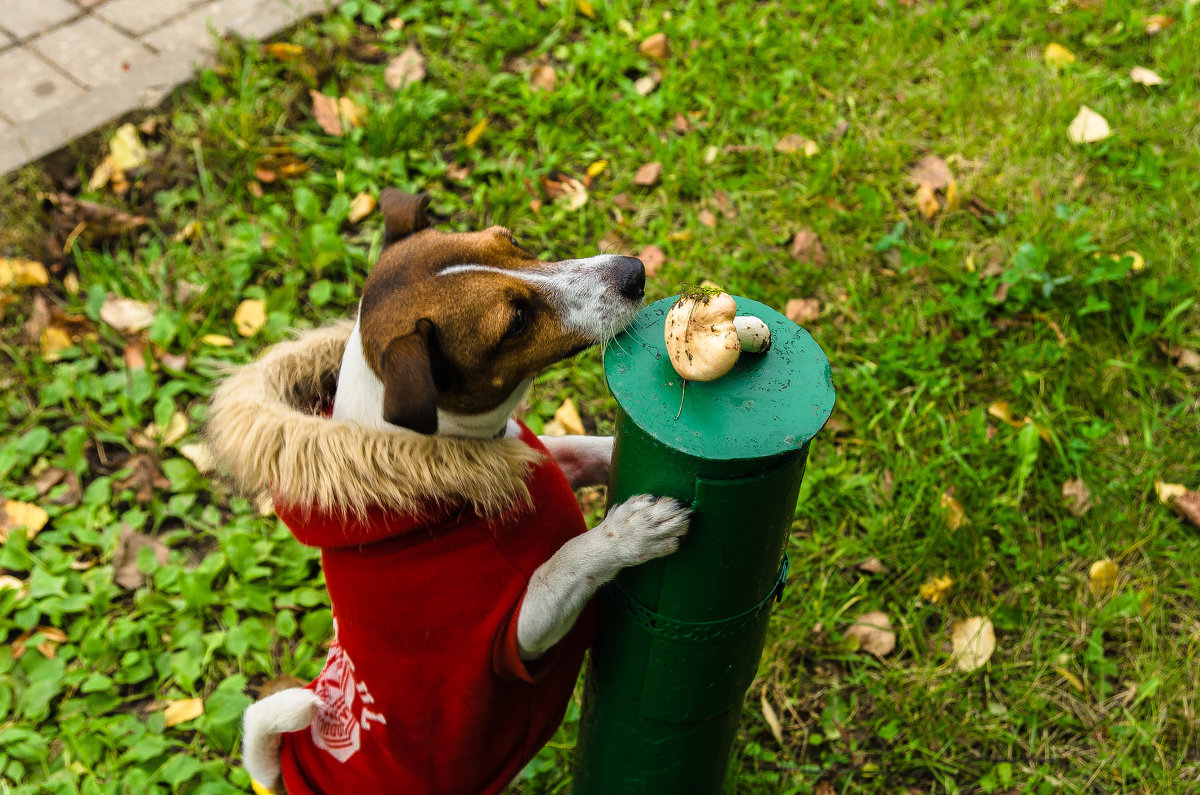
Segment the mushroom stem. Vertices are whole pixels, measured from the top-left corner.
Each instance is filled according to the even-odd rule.
[[[769,349],[771,342],[770,330],[764,321],[754,316],[736,316],[733,321],[742,351],[750,353],[762,353]]]

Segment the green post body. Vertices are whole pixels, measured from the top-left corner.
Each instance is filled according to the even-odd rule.
[[[770,612],[786,574],[784,552],[811,441],[832,412],[834,397],[828,360],[806,331],[766,305],[737,297],[738,314],[759,316],[772,330],[771,348],[764,354],[742,354],[734,371],[715,382],[683,384],[667,358],[663,336],[665,315],[676,300],[672,297],[648,306],[605,353],[605,375],[619,406],[609,501],[612,506],[640,493],[667,496],[689,503],[695,511],[689,532],[678,553],[626,570],[598,594],[600,625],[587,672],[573,795],[694,795],[721,792],[745,693],[757,670]]]

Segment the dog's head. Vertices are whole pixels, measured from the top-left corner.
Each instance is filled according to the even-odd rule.
[[[430,197],[386,189],[380,195],[380,206],[385,218],[384,250],[366,282],[360,307],[359,326],[364,360],[384,386],[382,413],[385,422],[424,433],[436,433],[439,409],[458,415],[483,415],[498,409],[548,365],[608,339],[627,325],[641,306],[646,271],[636,258],[608,255],[546,263],[518,246],[508,229],[496,225],[478,232],[444,233],[432,228],[425,212]]]

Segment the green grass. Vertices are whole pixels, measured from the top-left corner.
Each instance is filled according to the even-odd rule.
[[[1189,792],[1199,787],[1200,535],[1154,498],[1156,479],[1200,487],[1200,377],[1163,354],[1166,347],[1200,348],[1194,221],[1200,214],[1200,8],[1193,4],[951,2],[907,7],[867,0],[837,3],[597,4],[592,20],[572,2],[479,5],[450,0],[398,4],[403,31],[372,1],[288,33],[305,57],[283,63],[250,43],[228,43],[219,66],[176,94],[148,141],[154,157],[124,197],[83,191],[84,197],[146,215],[146,228],[93,246],[79,238],[43,295],[97,329],[53,364],[22,334],[33,292],[5,301],[0,360],[0,494],[44,506],[51,521],[31,542],[15,532],[0,550],[0,568],[28,586],[0,595],[0,778],[5,792],[246,792],[235,749],[240,712],[262,682],[281,673],[311,677],[320,667],[331,621],[316,559],[271,518],[195,469],[178,448],[194,439],[219,371],[300,327],[347,315],[379,246],[379,216],[347,224],[349,199],[390,185],[430,191],[446,229],[506,223],[526,247],[554,259],[594,252],[601,239],[662,247],[668,261],[647,288],[651,300],[706,278],[780,309],[793,297],[820,298],[822,316],[808,326],[834,365],[837,422],[815,440],[790,545],[793,572],[742,720],[729,787],[734,793],[835,792]],[[37,194],[85,186],[105,144],[102,135],[0,184],[0,256],[46,256],[44,239],[72,231]],[[593,352],[555,368],[537,385],[527,418],[537,428],[568,395],[600,431],[612,430],[613,407]],[[109,291],[155,305],[147,350],[187,356],[187,366],[130,372],[121,361],[125,340],[97,316]],[[917,210],[907,170],[927,152],[948,158],[963,203],[927,222]],[[983,670],[958,672],[944,648],[951,622],[980,614],[995,622],[998,649]],[[113,583],[113,559],[122,525],[157,536],[171,549],[167,564],[141,553],[149,584],[131,593]],[[569,785],[576,714],[512,789],[519,793],[565,792]],[[363,126],[340,138],[323,133],[310,115],[309,88],[352,97],[366,109]],[[899,633],[897,651],[880,660],[855,651],[841,635],[858,614],[884,610]],[[547,201],[540,180],[556,170],[580,178],[595,160],[609,161],[576,213]],[[428,78],[399,92],[384,86],[383,63],[412,40],[428,57]],[[175,444],[139,452],[131,435],[179,410],[191,419],[189,435]],[[1082,103],[1106,115],[1116,135],[1086,147],[1069,144],[1064,131]],[[653,67],[636,45],[659,30],[671,41],[659,88],[641,97],[633,84]],[[245,298],[266,299],[270,322],[249,341],[234,333],[232,313]],[[133,454],[147,451],[165,475],[143,503],[128,480]],[[829,262],[816,267],[790,259],[789,238],[803,227],[820,234]],[[1091,563],[1107,557],[1122,567],[1115,594],[1094,598],[1086,586]],[[553,93],[534,93],[514,58],[553,62],[559,81]],[[290,154],[306,169],[251,192],[257,166]],[[168,700],[204,697],[204,716],[167,729],[161,712]],[[1075,477],[1089,484],[1093,508],[1079,519],[1068,512],[1060,488]],[[62,484],[39,496],[34,482],[52,466],[79,476],[77,499]],[[987,415],[997,400],[1048,431],[1047,439]],[[794,132],[819,142],[815,156],[774,152],[775,141]],[[1041,62],[1050,41],[1068,46],[1079,60],[1056,72]],[[664,180],[648,190],[631,184],[638,166],[662,161]],[[920,585],[943,574],[955,581],[944,601],[921,600]],[[1170,82],[1156,89],[1130,82],[1130,66],[1150,66]],[[952,530],[940,499],[952,487],[968,521]],[[42,626],[66,633],[51,659],[35,649]],[[780,719],[783,743],[773,737],[759,707],[763,689]],[[1157,12],[1176,19],[1163,34],[1147,36],[1144,19]],[[1145,257],[1145,270],[1105,257],[1131,250]],[[877,555],[889,570],[868,576],[854,566]],[[463,138],[486,115],[490,125],[472,148]],[[230,349],[203,345],[206,333],[234,337]],[[28,651],[15,660],[12,641],[29,631]],[[464,180],[447,175],[451,163],[472,169]]]

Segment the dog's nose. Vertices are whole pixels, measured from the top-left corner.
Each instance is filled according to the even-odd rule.
[[[624,297],[631,300],[640,300],[644,297],[645,279],[645,269],[643,264],[638,258],[621,256],[616,258],[615,268],[616,286],[620,294]]]

